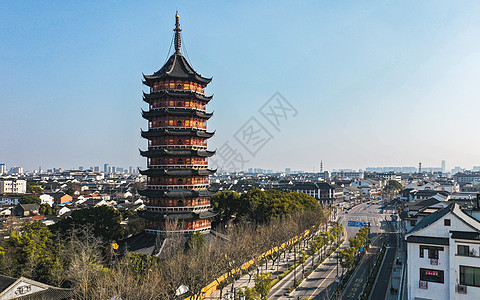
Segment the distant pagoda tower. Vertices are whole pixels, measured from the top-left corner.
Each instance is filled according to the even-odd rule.
[[[211,78],[206,78],[195,72],[181,52],[181,33],[178,11],[176,17],[175,38],[174,42],[175,52],[160,70],[151,75],[143,75],[144,79],[143,83],[151,89],[149,94],[144,93],[143,100],[149,104],[149,111],[142,111],[142,117],[148,120],[148,131],[142,131],[140,135],[148,140],[148,151],[140,151],[142,156],[147,158],[147,169],[139,172],[148,177],[146,188],[138,192],[147,198],[146,210],[143,215],[146,220],[146,233],[157,233],[180,232],[185,234],[198,231],[209,232],[211,227],[210,218],[216,215],[210,209],[210,196],[208,176],[214,174],[215,170],[208,169],[207,158],[213,156],[215,151],[207,151],[207,139],[213,136],[215,132],[207,132],[206,122],[213,114],[206,112],[206,105],[213,97],[204,95],[204,88],[211,82]]]

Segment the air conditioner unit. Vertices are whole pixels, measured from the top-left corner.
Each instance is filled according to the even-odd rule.
[[[465,285],[457,285],[457,292],[460,294],[467,294],[467,286]]]
[[[434,266],[438,265],[438,259],[430,259],[430,264],[432,265],[436,265]]]
[[[422,289],[428,289],[428,283],[429,282],[420,280],[419,283],[419,288]]]

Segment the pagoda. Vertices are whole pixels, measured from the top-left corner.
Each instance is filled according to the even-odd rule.
[[[146,209],[142,216],[146,219],[146,233],[164,233],[177,232],[186,234],[198,231],[203,232],[209,232],[211,227],[210,219],[216,214],[210,209],[210,197],[213,193],[209,189],[209,175],[215,174],[215,170],[208,169],[207,158],[213,156],[215,151],[207,151],[207,139],[213,136],[215,132],[208,132],[206,123],[213,113],[206,113],[206,106],[213,96],[205,96],[205,87],[211,82],[211,78],[204,78],[192,68],[180,51],[181,47],[181,32],[178,13],[177,11],[174,43],[175,51],[160,70],[151,75],[143,75],[144,79],[143,84],[149,87],[149,93],[144,93],[143,100],[149,104],[149,111],[142,111],[142,117],[148,120],[148,131],[142,131],[141,136],[148,140],[148,150],[139,152],[142,156],[147,158],[147,169],[139,172],[148,177],[145,189],[138,192],[147,198]]]

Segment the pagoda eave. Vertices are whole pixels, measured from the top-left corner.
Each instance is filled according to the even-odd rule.
[[[170,168],[166,169],[155,169],[139,170],[140,174],[150,176],[190,176],[197,175],[206,176],[215,174],[217,170],[205,169],[185,169]]]
[[[146,157],[169,156],[189,156],[206,157],[210,157],[214,155],[215,155],[216,151],[201,150],[187,149],[160,149],[156,150],[150,150],[144,151],[140,150],[140,152],[141,156]]]
[[[162,109],[146,111],[142,110],[142,117],[145,119],[149,120],[152,118],[166,116],[186,116],[197,117],[201,119],[207,120],[211,118],[213,115],[213,111],[212,113],[208,113],[194,109],[178,108],[165,108],[167,109]]]
[[[187,128],[185,129],[157,129],[145,131],[141,130],[141,136],[144,138],[156,137],[167,136],[195,136],[208,139],[212,137],[215,133],[216,132],[208,132],[191,128]]]
[[[148,190],[139,190],[138,193],[142,196],[164,198],[162,197],[173,198],[181,198],[204,197],[209,197],[215,194],[215,192],[207,189],[191,190],[152,190],[146,189]]]
[[[144,218],[152,220],[167,220],[192,221],[200,219],[208,219],[213,217],[217,215],[217,213],[211,210],[196,212],[171,212],[147,211],[143,211],[140,215]]]

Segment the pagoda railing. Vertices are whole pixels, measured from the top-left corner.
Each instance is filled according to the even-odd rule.
[[[192,211],[207,210],[212,206],[208,205],[202,205],[200,206],[189,206],[169,207],[164,207],[150,206],[146,206],[144,207],[148,210],[155,211]]]
[[[209,184],[198,184],[194,185],[146,185],[147,189],[160,190],[181,189],[198,189],[205,188],[209,187]]]
[[[202,109],[194,108],[196,107],[180,106],[163,106],[165,107],[150,108],[151,111],[154,111],[168,109],[172,108],[175,109],[187,109],[194,110],[206,113],[206,110]]]
[[[186,126],[176,127],[178,126],[169,126],[153,127],[149,127],[149,129],[153,130],[170,129],[192,129],[203,130],[201,131],[207,130],[207,126],[205,125],[204,127],[200,127]]]
[[[207,161],[204,163],[198,164],[182,164],[184,165],[174,164],[156,165],[147,165],[148,168],[162,168],[166,167],[171,168],[181,168],[200,167],[209,166]]]
[[[198,229],[179,230],[161,230],[149,229],[145,229],[146,232],[155,233],[186,233],[207,231],[211,229],[211,226],[207,226],[209,227],[206,227]]]
[[[167,148],[184,149],[198,149],[202,150],[207,148],[207,146],[189,145],[156,145],[154,146],[149,146],[149,149],[160,149]]]

